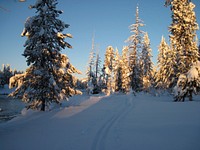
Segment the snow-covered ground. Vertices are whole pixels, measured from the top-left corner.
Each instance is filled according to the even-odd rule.
[[[22,111],[22,115],[6,123],[0,124],[0,150],[200,150],[200,97],[195,97],[194,101],[178,102],[172,102],[172,96],[161,96],[156,97],[146,94],[138,94],[138,96],[115,94],[110,96],[73,96],[69,107],[67,102],[62,108],[59,107],[47,112]]]
[[[8,85],[5,85],[4,88],[0,88],[0,95],[7,95],[14,91],[15,89],[16,88],[11,89],[10,90]]]

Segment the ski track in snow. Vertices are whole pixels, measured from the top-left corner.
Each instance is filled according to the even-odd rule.
[[[82,150],[145,150],[149,149],[156,150],[199,150],[200,146],[199,141],[200,137],[199,133],[200,129],[199,127],[200,123],[199,116],[200,112],[199,108],[200,104],[200,96],[196,97],[193,102],[176,103],[172,102],[172,97],[169,96],[155,97],[148,94],[138,94],[136,97],[131,94],[126,95],[120,94],[113,94],[109,96],[101,95],[90,96],[86,95],[73,97],[70,101],[66,103],[60,108],[55,108],[51,111],[47,112],[27,111],[15,119],[4,124],[0,124],[0,150]]]
[[[121,109],[112,115],[109,116],[109,117],[103,124],[99,129],[94,138],[94,140],[91,147],[91,150],[104,150],[106,149],[106,145],[107,137],[111,129],[113,129],[113,128],[133,107],[133,97],[126,97],[126,100],[123,100],[123,108],[121,102],[118,102],[117,106],[114,107],[116,108],[120,108],[121,106]]]

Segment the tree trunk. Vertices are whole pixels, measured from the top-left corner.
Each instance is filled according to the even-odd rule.
[[[45,100],[43,98],[42,102],[41,111],[45,111]]]
[[[189,93],[189,101],[192,101],[192,90],[190,90]]]

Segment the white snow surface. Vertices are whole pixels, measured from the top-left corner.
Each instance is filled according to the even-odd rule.
[[[16,88],[10,89],[9,90],[9,85],[6,84],[6,86],[5,84],[3,88],[0,88],[0,95],[7,95],[14,91],[15,89]]]
[[[71,97],[69,106],[67,102],[61,107],[55,108],[48,112],[28,111],[23,110],[22,115],[6,123],[0,124],[0,150],[200,150],[200,96],[196,96],[192,102],[172,102],[172,96],[152,96],[148,94],[138,94],[137,96],[129,95],[114,94],[109,96],[98,95],[96,96],[88,96],[84,95]]]

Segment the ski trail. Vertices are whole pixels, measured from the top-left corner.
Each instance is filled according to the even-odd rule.
[[[132,97],[128,98],[124,99],[126,100],[119,100],[122,102],[115,106],[116,110],[117,109],[121,107],[121,109],[116,113],[111,115],[104,123],[99,129],[95,135],[91,148],[91,150],[105,150],[106,146],[107,136],[109,133],[110,129],[112,129],[120,120],[121,119],[130,111],[133,107]]]

